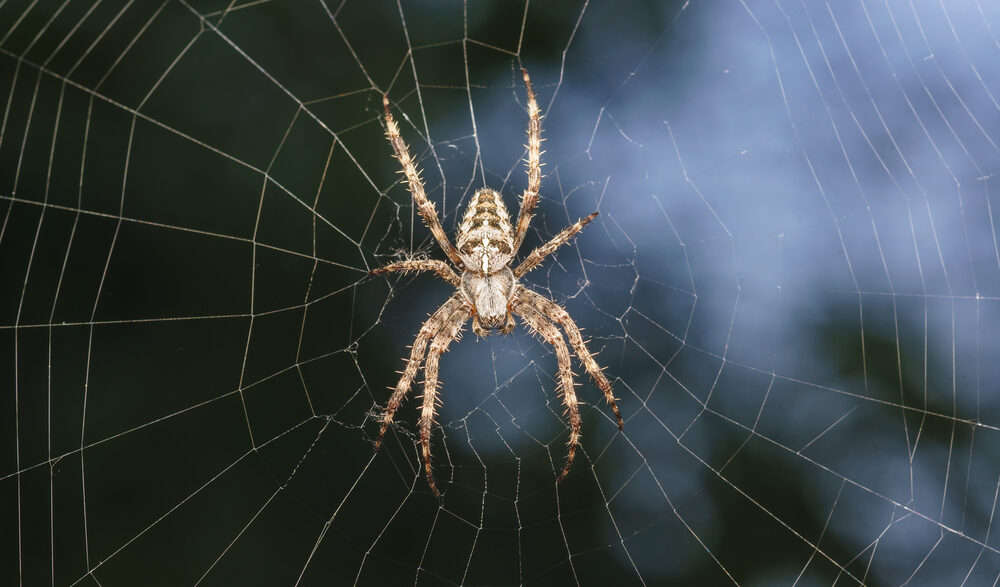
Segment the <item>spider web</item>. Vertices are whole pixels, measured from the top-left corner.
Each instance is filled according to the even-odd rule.
[[[30,585],[231,584],[607,584],[988,585],[1000,580],[1000,539],[992,528],[1000,480],[1000,259],[996,210],[1000,164],[1000,11],[993,1],[807,1],[467,3],[9,0],[0,3],[0,345],[0,481],[1,583]],[[526,117],[519,67],[530,71],[545,116],[542,199],[522,254],[595,209],[602,216],[525,280],[530,287],[568,307],[612,380],[626,424],[622,433],[578,365],[584,441],[570,476],[556,486],[567,439],[552,349],[524,333],[456,343],[442,360],[442,404],[432,444],[441,501],[426,487],[415,436],[419,381],[379,453],[372,450],[381,410],[421,321],[451,294],[433,275],[369,278],[369,269],[400,258],[443,256],[416,214],[380,125],[381,92],[387,91],[449,234],[475,188],[500,188],[512,210],[526,180],[522,158]]]

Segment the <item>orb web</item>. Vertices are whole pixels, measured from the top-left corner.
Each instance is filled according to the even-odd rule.
[[[992,524],[998,492],[1000,262],[995,216],[1000,150],[1000,11],[987,2],[812,1],[742,2],[460,4],[238,1],[84,2],[24,0],[0,3],[0,269],[2,582],[12,584],[697,584],[994,584],[1000,576],[1000,553]],[[476,188],[497,188],[513,210],[526,183],[523,66],[530,70],[545,120],[541,201],[522,254],[595,209],[601,217],[526,279],[528,286],[568,307],[612,380],[626,424],[622,432],[578,364],[584,440],[570,475],[557,485],[569,432],[558,396],[553,350],[519,328],[510,337],[462,338],[441,360],[441,406],[432,441],[440,501],[423,480],[416,427],[420,379],[378,454],[372,451],[380,414],[418,327],[452,292],[432,275],[369,277],[369,270],[397,259],[443,256],[417,214],[383,135],[380,98],[387,92],[449,235]]]

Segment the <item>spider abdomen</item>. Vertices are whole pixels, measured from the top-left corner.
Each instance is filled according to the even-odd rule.
[[[466,269],[484,275],[496,273],[506,268],[510,264],[513,254],[514,236],[509,214],[498,192],[488,188],[481,188],[475,193],[464,215],[460,225],[456,244]]]

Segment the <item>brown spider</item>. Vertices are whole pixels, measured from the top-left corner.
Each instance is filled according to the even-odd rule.
[[[437,399],[439,359],[453,340],[457,340],[466,321],[471,317],[473,332],[482,337],[495,329],[506,335],[514,328],[513,314],[519,314],[531,329],[554,347],[559,369],[559,386],[571,427],[566,464],[556,483],[564,478],[572,465],[580,437],[581,421],[568,348],[556,324],[563,327],[577,356],[605,397],[615,414],[620,431],[624,426],[609,382],[587,348],[579,329],[564,308],[553,301],[520,285],[517,280],[535,267],[597,216],[597,211],[565,229],[548,242],[535,249],[513,270],[509,266],[524,239],[537,202],[541,180],[540,161],[540,113],[528,73],[522,68],[529,117],[527,154],[528,186],[523,194],[515,232],[499,192],[486,188],[476,190],[459,227],[456,249],[447,238],[432,203],[427,199],[421,178],[390,111],[388,98],[384,96],[386,133],[408,182],[408,188],[424,221],[449,259],[462,273],[460,278],[444,261],[427,259],[396,262],[374,270],[373,274],[398,271],[432,271],[458,289],[422,326],[412,346],[410,357],[385,410],[375,447],[377,451],[396,411],[408,392],[429,344],[425,367],[425,387],[419,428],[427,480],[435,495],[439,495],[432,476],[430,440]]]

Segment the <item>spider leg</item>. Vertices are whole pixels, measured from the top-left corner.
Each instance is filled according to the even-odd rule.
[[[569,240],[598,215],[597,211],[580,220],[562,231],[549,241],[533,250],[514,270],[514,275],[519,278],[536,267],[543,259]]]
[[[425,354],[428,343],[434,335],[441,331],[447,324],[447,318],[458,308],[462,306],[461,293],[456,293],[450,298],[432,315],[425,321],[418,333],[412,347],[410,357],[384,412],[380,429],[375,445],[375,451],[378,451],[384,436],[393,419],[395,413],[404,399],[410,388]]]
[[[409,191],[417,205],[419,213],[445,253],[454,264],[459,267],[464,266],[458,253],[445,234],[433,203],[427,199],[422,180],[410,154],[407,146],[400,135],[398,126],[390,112],[388,96],[383,95],[383,104],[385,112],[386,134],[402,167],[402,172],[407,178]]]
[[[588,349],[578,327],[563,307],[551,300],[537,293],[522,287],[516,296],[530,304],[562,327],[565,331],[569,340],[572,345],[577,356],[595,383],[602,391],[608,404],[615,414],[619,430],[623,430],[623,421],[612,392],[611,384]]]
[[[535,208],[537,204],[541,180],[540,146],[542,141],[541,137],[540,110],[537,104],[531,81],[526,69],[522,68],[521,70],[527,93],[527,106],[529,117],[527,134],[528,140],[527,153],[528,182],[527,189],[523,192],[521,205],[517,220],[513,251],[517,251],[524,239]]]
[[[456,287],[461,286],[461,280],[449,266],[444,261],[428,259],[420,259],[395,262],[370,271],[372,275],[391,272],[434,271],[437,275],[450,284]]]
[[[425,365],[425,380],[422,410],[419,423],[420,437],[427,481],[436,496],[440,496],[433,477],[431,463],[431,449],[430,442],[437,401],[438,381],[438,370],[440,357],[447,349],[451,342],[460,338],[461,330],[471,313],[467,307],[461,307],[449,314],[442,327],[434,337],[430,345]]]
[[[525,300],[516,305],[516,310],[532,330],[538,334],[555,349],[559,373],[559,387],[571,428],[568,444],[568,450],[566,463],[556,482],[560,482],[567,474],[573,463],[577,446],[579,445],[581,421],[575,389],[569,351],[561,333],[542,313],[535,309],[530,301]]]

